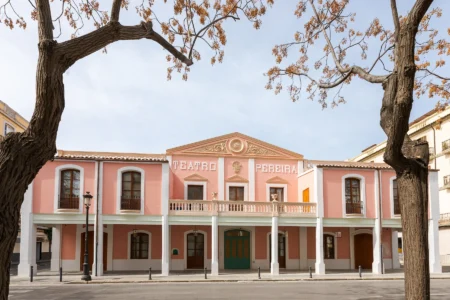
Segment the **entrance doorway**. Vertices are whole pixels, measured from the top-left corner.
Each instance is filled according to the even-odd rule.
[[[235,229],[226,231],[225,231],[224,241],[225,239],[224,248],[225,252],[224,263],[225,269],[250,269],[250,232],[240,229]]]
[[[358,269],[360,265],[364,269],[372,269],[373,255],[373,242],[372,235],[367,233],[359,234],[354,236],[354,246],[355,268]]]
[[[89,230],[88,235],[88,258],[89,270],[93,271],[92,270],[92,266],[94,262],[94,232]],[[103,270],[106,271],[107,267],[107,243],[108,239],[107,237],[108,235],[105,231],[103,234]],[[85,247],[85,233],[84,231],[81,235],[81,241],[80,262],[80,269],[82,272],[83,268],[84,259]]]
[[[187,269],[204,269],[204,234],[200,233],[189,233],[187,236]]]
[[[286,239],[284,234],[280,233],[278,235],[278,258],[279,268],[286,268]],[[271,238],[271,234],[269,234],[269,258],[270,262],[272,262],[271,259],[272,259],[271,250],[271,243],[272,239]]]

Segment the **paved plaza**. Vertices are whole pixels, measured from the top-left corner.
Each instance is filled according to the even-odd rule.
[[[53,300],[62,299],[67,300],[90,299],[103,299],[114,300],[133,299],[184,300],[193,299],[197,300],[228,299],[275,299],[279,298],[286,299],[347,299],[351,300],[364,299],[403,299],[403,281],[399,280],[379,281],[371,281],[338,281],[264,282],[225,282],[219,283],[215,282],[203,283],[160,283],[122,284],[98,284],[43,286],[36,285],[30,286],[11,286],[10,299],[15,300],[25,299],[44,300]],[[450,280],[446,279],[432,280],[432,299],[450,299]]]

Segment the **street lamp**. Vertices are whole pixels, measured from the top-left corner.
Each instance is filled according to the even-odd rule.
[[[85,195],[83,195],[85,208],[86,208],[86,218],[85,239],[85,250],[83,268],[83,274],[81,280],[87,281],[85,282],[91,281],[91,277],[89,273],[88,256],[88,230],[89,230],[88,226],[89,226],[88,222],[89,212],[89,208],[91,204],[91,200],[93,196],[89,194],[91,193],[87,191]]]

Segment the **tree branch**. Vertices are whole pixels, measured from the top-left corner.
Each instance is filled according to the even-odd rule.
[[[112,3],[111,16],[111,21],[113,22],[117,22],[119,21],[119,17],[121,6],[122,0],[114,0],[113,5]]]
[[[434,0],[416,0],[416,1],[411,11],[408,15],[408,21],[416,28],[418,27],[423,17],[426,13],[433,1]]]
[[[39,41],[41,42],[46,40],[49,41],[53,40],[53,26],[50,7],[49,0],[37,0],[38,23],[39,35]]]
[[[398,11],[397,9],[396,0],[391,0],[391,8],[394,25],[395,29],[395,34],[394,32],[395,37],[395,41],[397,44],[398,40],[398,36],[400,31],[400,27]]]
[[[309,0],[312,7],[317,20],[321,28],[322,33],[323,33],[326,40],[327,44],[330,49],[333,59],[339,72],[343,74],[352,73],[359,75],[363,79],[369,82],[374,83],[383,83],[388,77],[388,75],[373,75],[367,72],[362,68],[358,66],[354,66],[346,68],[343,67],[340,62],[335,53],[334,48],[328,36],[318,13],[313,2],[313,0]]]
[[[450,77],[444,77],[437,74],[425,68],[426,69],[418,69],[418,71],[424,71],[440,79],[445,80],[450,80]]]
[[[325,89],[330,89],[335,87],[339,85],[345,81],[352,73],[350,72],[346,74],[340,78],[332,82],[328,83],[317,82],[316,80],[311,77],[306,73],[301,73],[289,72],[285,71],[286,74],[290,74],[297,75],[301,77],[302,76],[306,77],[313,82],[320,88]]]
[[[132,26],[124,26],[117,22],[111,22],[104,26],[92,32],[74,39],[58,44],[56,49],[60,55],[64,68],[67,69],[77,61],[101,49],[114,42],[121,40],[132,40],[147,39],[155,41],[168,51],[183,63],[189,66],[193,64],[192,60],[188,58],[160,35],[153,30],[151,21],[146,23],[142,21],[140,25]]]

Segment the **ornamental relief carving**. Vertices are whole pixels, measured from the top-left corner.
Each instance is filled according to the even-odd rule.
[[[251,143],[248,143],[248,145],[247,150],[245,154],[255,155],[270,156],[280,156],[279,154],[275,152],[270,150]]]
[[[226,146],[226,141],[225,141],[218,143],[200,147],[195,149],[189,150],[189,152],[202,153],[229,153]]]

